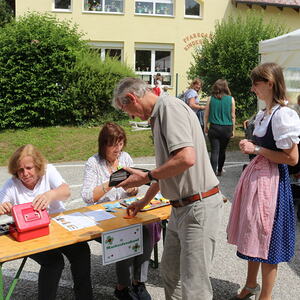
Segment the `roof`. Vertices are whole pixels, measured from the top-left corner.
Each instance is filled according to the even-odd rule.
[[[245,4],[249,6],[251,8],[252,5],[258,5],[264,7],[262,8],[266,8],[268,6],[275,6],[279,8],[279,9],[283,9],[284,7],[288,8],[292,8],[298,11],[299,11],[300,7],[300,0],[232,0],[233,4],[235,4],[237,7],[237,4]]]
[[[259,44],[259,52],[261,53],[278,52],[297,51],[299,54],[300,46],[300,29],[293,31],[283,35],[270,39],[262,41]]]
[[[259,42],[259,52],[261,55],[261,63],[270,62],[275,62],[285,69],[290,69],[291,73],[292,71],[299,72],[300,68],[300,29],[299,29],[292,32],[270,39]],[[294,80],[295,79],[294,75],[291,75],[290,79]],[[298,83],[297,87],[295,87],[298,94],[299,83]],[[295,80],[298,80],[297,76]]]

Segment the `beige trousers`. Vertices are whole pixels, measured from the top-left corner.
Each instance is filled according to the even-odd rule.
[[[161,265],[161,271],[165,292],[165,296],[167,300],[209,300],[213,298],[212,286],[210,282],[209,275],[215,250],[216,239],[220,227],[223,210],[223,202],[221,192],[200,201],[200,200],[184,207],[173,208],[167,230],[166,237]]]

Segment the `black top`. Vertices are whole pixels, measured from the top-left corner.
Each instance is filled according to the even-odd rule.
[[[266,134],[262,137],[260,137],[253,135],[253,140],[255,144],[268,149],[276,151],[282,151],[282,149],[277,148],[272,129],[272,119],[274,115],[280,108],[279,106],[272,115],[267,128]]]

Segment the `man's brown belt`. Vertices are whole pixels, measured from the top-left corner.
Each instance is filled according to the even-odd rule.
[[[218,186],[217,186],[206,192],[201,192],[201,198],[199,193],[179,200],[176,200],[170,201],[170,204],[174,207],[176,208],[185,206],[192,203],[202,199],[205,198],[206,198],[218,193],[220,191]]]

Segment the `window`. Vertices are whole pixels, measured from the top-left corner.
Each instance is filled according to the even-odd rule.
[[[201,15],[200,5],[197,1],[193,0],[185,0],[185,16],[194,17],[198,17],[198,19]]]
[[[115,13],[123,13],[124,0],[84,0],[84,11],[95,12]]]
[[[123,59],[123,45],[122,43],[112,42],[91,42],[88,44],[92,47],[91,48],[98,52],[101,59],[104,60],[108,56],[114,58],[115,58],[120,61],[124,60]]]
[[[105,55],[105,57],[109,56],[110,57],[118,59],[120,61],[121,61],[121,57],[122,51],[121,49],[104,49]]]
[[[135,2],[135,13],[138,14],[154,15],[165,16],[173,16],[173,0],[140,0]]]
[[[106,57],[114,58],[120,61],[122,60],[122,51],[121,49],[107,48],[94,48],[95,51],[98,52],[101,59],[101,60],[105,60]]]
[[[140,44],[142,45],[136,45],[135,58],[135,70],[137,74],[139,74],[140,78],[152,85],[154,84],[154,78],[157,73],[160,73],[162,76],[162,85],[171,85],[172,83],[171,69],[172,55],[171,47],[167,45],[165,47],[164,45],[160,47],[162,49],[152,49],[151,45],[146,45]]]
[[[54,9],[57,10],[71,10],[71,0],[54,0]]]

